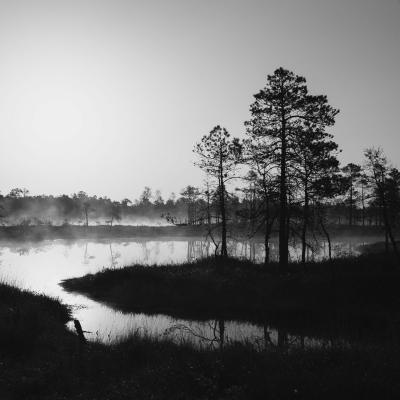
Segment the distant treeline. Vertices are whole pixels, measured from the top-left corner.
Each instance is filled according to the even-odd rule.
[[[164,200],[159,190],[152,191],[151,187],[145,187],[139,199],[132,201],[126,198],[118,202],[107,197],[90,196],[83,191],[69,195],[54,196],[50,195],[31,196],[29,190],[16,188],[5,196],[0,194],[0,216],[3,225],[91,225],[110,224],[112,219],[123,224],[145,225],[169,222],[176,225],[200,225],[219,222],[219,215],[215,212],[218,199],[213,199],[206,187],[200,188],[189,185],[181,190],[178,198],[173,192],[168,199]],[[330,200],[331,218],[335,225],[361,226],[384,226],[384,222],[382,202],[376,187],[370,184],[363,173],[360,165],[349,164],[342,169],[342,175],[348,179],[347,194]],[[262,196],[250,174],[246,178],[249,183],[229,199],[230,220],[238,225],[245,225],[251,223],[248,217],[258,209],[263,201]],[[386,183],[388,193],[390,218],[396,226],[400,209],[400,173],[394,167]],[[300,200],[294,214],[301,214],[302,206]]]
[[[6,196],[0,194],[0,221],[2,225],[18,225],[22,226],[37,225],[92,225],[109,224],[117,222],[125,224],[145,224],[166,223],[166,219],[162,219],[161,215],[171,213],[184,220],[188,209],[187,199],[183,197],[176,199],[174,193],[166,202],[162,199],[160,191],[156,191],[154,197],[150,188],[146,187],[138,200],[132,201],[126,198],[120,201],[116,201],[106,197],[91,196],[83,191],[69,195],[64,194],[59,196],[47,195],[31,196],[28,189],[13,188]]]

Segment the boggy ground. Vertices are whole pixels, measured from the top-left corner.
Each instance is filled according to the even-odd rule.
[[[63,281],[61,285],[67,290],[81,293],[95,300],[105,302],[115,308],[130,312],[162,313],[177,317],[200,320],[216,318],[220,319],[249,321],[289,329],[294,333],[318,337],[328,336],[333,334],[352,339],[370,334],[375,338],[386,337],[389,332],[399,331],[400,303],[400,272],[391,253],[379,252],[350,257],[333,259],[333,266],[327,261],[308,263],[305,272],[298,263],[291,263],[285,275],[280,272],[278,264],[272,262],[268,269],[247,260],[230,259],[223,273],[213,258],[178,265],[156,266],[143,266],[137,265],[116,269],[104,269],[100,272]]]
[[[0,399],[267,399],[350,399],[361,398],[365,399],[398,398],[400,391],[400,349],[397,342],[393,340],[378,345],[364,342],[352,345],[338,343],[330,346],[322,346],[311,349],[282,349],[272,346],[260,350],[247,343],[227,342],[223,348],[195,348],[188,343],[175,343],[165,338],[152,338],[133,333],[127,338],[111,345],[107,345],[95,342],[81,343],[76,334],[67,330],[64,324],[69,317],[68,309],[55,300],[38,294],[27,292],[3,283],[0,288]]]
[[[97,297],[101,297],[101,289],[128,287],[135,281],[148,288],[140,293],[149,294],[151,281],[158,281],[155,286],[166,293],[186,283],[193,290],[198,287],[204,290],[214,282],[213,290],[207,290],[195,304],[208,302],[201,314],[213,313],[215,309],[207,298],[233,300],[239,305],[243,302],[242,312],[265,310],[265,300],[270,299],[269,310],[295,310],[310,305],[321,310],[331,307],[341,310],[348,309],[367,319],[383,313],[390,322],[376,341],[374,325],[369,324],[364,333],[355,340],[338,341],[313,348],[283,348],[270,345],[258,348],[248,343],[226,342],[223,348],[196,348],[190,343],[174,343],[166,337],[153,338],[133,332],[130,336],[110,345],[94,342],[82,343],[76,334],[66,329],[65,323],[70,317],[68,308],[57,301],[36,293],[26,292],[6,283],[0,283],[0,399],[289,399],[382,399],[398,399],[400,395],[400,354],[398,320],[399,309],[398,292],[399,274],[390,254],[371,254],[356,258],[337,260],[336,298],[326,293],[331,285],[327,267],[322,264],[309,265],[305,275],[298,270],[298,266],[292,264],[288,274],[281,275],[274,265],[268,273],[247,262],[231,261],[223,275],[217,272],[209,259],[189,265],[149,268],[133,267],[120,270],[107,270],[100,274],[69,282],[96,287]],[[170,298],[176,306],[183,303],[178,296],[193,297],[187,287]],[[159,308],[158,296],[154,293],[149,297]],[[123,283],[122,274],[133,274]],[[256,301],[265,290],[267,296]],[[314,304],[318,298],[322,304]],[[114,291],[107,291],[109,297]]]

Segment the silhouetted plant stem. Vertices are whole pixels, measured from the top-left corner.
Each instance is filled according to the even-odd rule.
[[[306,262],[306,257],[305,259],[306,251],[306,238],[308,221],[309,207],[308,189],[308,185],[306,182],[305,189],[305,193],[304,206],[303,217],[302,238],[301,236],[302,242],[302,262],[303,270],[305,270]]]

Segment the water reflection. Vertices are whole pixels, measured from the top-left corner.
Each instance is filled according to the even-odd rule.
[[[74,317],[80,320],[84,330],[92,332],[89,337],[98,337],[105,341],[112,340],[133,330],[138,330],[156,335],[168,334],[177,339],[182,338],[199,341],[204,344],[208,342],[221,347],[230,340],[248,340],[258,345],[273,345],[282,348],[293,342],[306,346],[313,341],[309,338],[293,336],[283,330],[277,331],[269,327],[262,327],[246,323],[219,320],[215,321],[199,322],[176,320],[164,315],[150,316],[142,314],[125,314],[114,310],[106,305],[91,300],[84,296],[63,291],[59,284],[64,279],[82,276],[88,273],[95,273],[106,267],[116,268],[135,263],[151,265],[189,261],[214,254],[213,244],[200,238],[193,238],[189,240],[176,239],[160,240],[138,239],[132,240],[89,241],[85,240],[71,241],[59,240],[28,244],[0,243],[0,279],[10,282],[16,282],[22,288],[44,293],[58,298],[64,303],[72,306]],[[231,255],[263,262],[265,251],[264,242],[255,240],[251,242],[229,242],[229,251]],[[354,253],[357,245],[362,243],[337,242],[333,247],[336,255],[346,253]],[[321,246],[318,251],[309,249],[307,258],[318,259],[327,255],[327,246]],[[277,259],[278,244],[272,241],[269,246],[271,259]],[[291,258],[296,259],[302,252],[294,246],[291,250]]]
[[[256,347],[260,350],[275,348],[283,352],[287,352],[291,349],[296,348],[307,348],[328,345],[333,345],[334,341],[330,339],[318,339],[312,338],[303,334],[293,335],[285,328],[273,328],[266,324],[261,326],[248,323],[243,323],[228,321],[221,318],[200,323],[198,322],[175,323],[165,330],[164,335],[167,335],[177,341],[189,341],[203,347],[215,347],[222,350],[226,344],[230,344],[235,342],[248,343]]]
[[[2,249],[23,256],[30,256],[40,253],[49,253],[54,250],[65,258],[76,258],[75,249],[83,247],[82,264],[87,266],[97,264],[93,260],[98,258],[98,264],[102,263],[102,267],[120,267],[131,263],[152,264],[189,262],[197,259],[214,255],[215,248],[214,244],[201,238],[202,239],[183,240],[179,239],[173,240],[105,241],[92,242],[88,241],[50,241],[20,245],[6,244],[0,242],[0,253]],[[254,240],[245,242],[229,241],[228,246],[228,253],[235,257],[248,259],[258,262],[263,262],[265,255],[265,244],[261,241]],[[358,253],[357,247],[370,242],[341,242],[333,243],[332,250],[333,256],[345,255]],[[318,248],[307,247],[306,254],[308,261],[319,260],[328,257],[328,246],[323,242]],[[271,260],[278,261],[278,244],[270,241],[269,250]],[[290,248],[290,260],[298,260],[301,255],[301,247],[295,245]],[[104,257],[105,250],[109,256]]]

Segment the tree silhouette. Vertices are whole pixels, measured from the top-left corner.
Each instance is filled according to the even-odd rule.
[[[400,257],[394,235],[391,222],[389,219],[388,182],[388,178],[390,178],[390,173],[394,168],[390,165],[381,148],[376,149],[372,147],[364,150],[364,154],[366,158],[364,166],[372,184],[374,185],[379,196],[382,207],[384,223],[386,232],[391,241],[399,266],[400,268]]]
[[[239,211],[239,214],[245,217],[245,220],[251,220],[251,230],[248,236],[251,239],[259,230],[264,229],[264,237],[265,253],[264,264],[267,268],[269,261],[269,241],[272,231],[273,225],[279,214],[279,181],[275,173],[275,165],[272,158],[274,154],[269,151],[269,146],[260,146],[259,143],[254,143],[250,140],[243,141],[243,161],[250,167],[250,171],[244,179],[250,183],[250,189],[243,189],[247,195],[250,195],[250,207]]]
[[[331,185],[336,179],[336,175],[339,171],[339,162],[336,157],[339,152],[337,144],[330,140],[333,136],[317,129],[309,130],[302,135],[302,140],[298,141],[297,146],[297,150],[293,158],[294,179],[300,195],[300,200],[302,207],[301,230],[300,234],[302,246],[302,264],[305,269],[305,258],[307,242],[307,232],[309,228],[317,230],[318,218],[310,219],[320,213],[311,213],[310,207],[311,203],[320,203],[326,198],[331,198],[337,194],[339,187]],[[319,205],[314,211],[321,207]]]
[[[113,222],[114,221],[120,222],[122,220],[121,213],[121,203],[117,201],[112,201],[114,202],[111,202],[110,214],[111,218],[110,223],[110,229],[112,228]]]
[[[187,205],[187,212],[188,224],[191,225],[195,223],[196,219],[196,212],[195,203],[200,194],[199,189],[194,187],[190,185],[188,185],[180,191],[180,195],[181,195],[183,200]]]
[[[155,192],[154,199],[154,204],[160,206],[164,204],[164,201],[162,197],[161,190],[157,189]]]
[[[279,206],[280,210],[279,221],[279,259],[281,268],[286,270],[288,263],[288,243],[289,237],[288,226],[288,211],[289,172],[297,146],[309,132],[317,130],[323,132],[325,128],[334,125],[335,117],[339,111],[334,109],[327,104],[327,97],[322,95],[316,96],[309,95],[305,78],[296,75],[290,71],[280,68],[267,78],[267,86],[254,96],[256,101],[250,106],[251,120],[246,122],[247,132],[251,140],[268,146],[274,155],[273,159],[279,172],[280,194]]]
[[[358,181],[361,177],[361,166],[353,163],[349,163],[349,164],[342,168],[342,173],[343,172],[348,181],[348,196],[345,203],[349,204],[349,225],[355,224],[355,221],[353,221],[353,214],[355,206],[357,199],[358,191],[357,193],[356,186]]]
[[[1,204],[0,206],[0,225],[4,226],[6,222],[5,220],[6,214],[4,207]]]
[[[226,129],[217,125],[208,136],[204,136],[199,144],[198,142],[193,151],[198,155],[198,161],[194,164],[202,169],[215,183],[215,189],[214,193],[216,194],[218,211],[221,217],[221,256],[223,260],[222,268],[228,256],[227,249],[227,231],[228,219],[227,206],[228,194],[226,186],[229,181],[236,178],[236,171],[241,150],[241,146],[238,139],[234,138],[232,141],[229,139],[230,135]]]
[[[359,189],[359,192],[362,211],[362,226],[365,226],[366,212],[366,204],[370,196],[369,190],[370,188],[368,177],[364,172],[361,172],[358,181],[356,182]]]
[[[86,226],[88,226],[88,222],[89,214],[97,210],[90,206],[92,205],[87,201],[83,203],[83,213],[85,218],[86,224]]]
[[[127,198],[125,198],[121,201],[121,205],[124,207],[128,207],[131,203],[132,205],[132,201]]]
[[[151,188],[146,186],[143,191],[139,199],[139,204],[144,205],[149,205],[152,197],[152,192]]]
[[[19,188],[15,188],[10,191],[10,192],[7,196],[11,198],[18,199],[16,198],[21,198],[24,193],[24,190]]]
[[[386,195],[388,207],[389,218],[395,230],[399,226],[400,214],[400,173],[397,168],[391,168],[388,175],[386,182],[386,189],[387,193]]]

